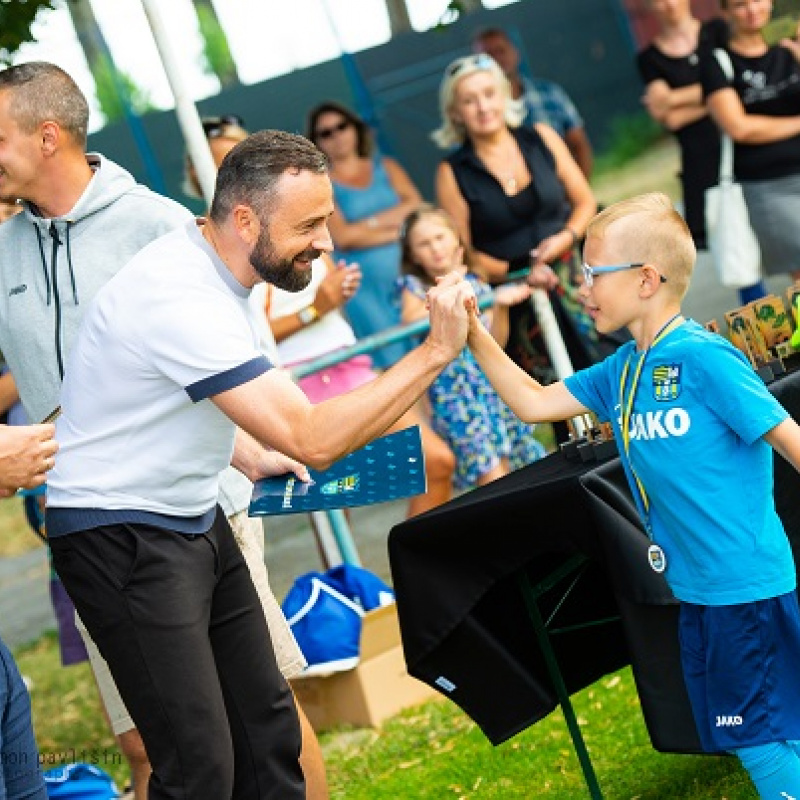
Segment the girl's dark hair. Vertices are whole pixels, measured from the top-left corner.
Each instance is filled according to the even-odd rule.
[[[436,217],[452,231],[460,244],[464,247],[464,263],[468,270],[472,270],[471,249],[465,246],[457,226],[452,217],[443,209],[430,203],[422,203],[407,216],[402,224],[400,233],[401,255],[401,273],[414,276],[426,284],[431,284],[430,278],[422,267],[416,263],[413,257],[409,240],[409,235],[417,223],[428,217]]]
[[[306,136],[319,147],[319,142],[316,134],[318,118],[324,114],[331,113],[339,114],[355,127],[357,134],[357,149],[358,155],[365,158],[370,156],[373,151],[373,138],[369,126],[356,114],[345,106],[333,100],[327,100],[312,108],[308,115]]]

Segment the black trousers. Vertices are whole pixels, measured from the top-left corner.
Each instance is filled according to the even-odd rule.
[[[144,525],[128,524],[91,529],[50,540],[54,565],[87,628],[108,664],[123,698],[142,736],[153,770],[149,786],[149,800],[180,798],[184,800],[293,800],[305,797],[304,781],[298,760],[302,738],[292,694],[278,669],[261,605],[242,555],[220,508],[209,531],[191,536]]]

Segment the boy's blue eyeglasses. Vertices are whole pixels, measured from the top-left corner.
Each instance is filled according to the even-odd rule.
[[[586,288],[593,286],[595,276],[602,274],[622,271],[644,267],[645,265],[644,261],[639,263],[628,263],[615,265],[595,266],[591,266],[585,263],[581,265]],[[659,273],[660,283],[664,283],[668,280],[663,274]]]

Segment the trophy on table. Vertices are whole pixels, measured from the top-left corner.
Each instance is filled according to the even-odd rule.
[[[753,368],[767,384],[776,378],[776,372],[781,375],[786,371],[781,361],[770,350],[752,303],[746,306],[725,313],[725,318],[728,325],[729,336],[732,344],[745,354]],[[774,315],[775,309],[772,305],[762,311],[762,316],[769,317],[771,311]]]
[[[611,424],[601,423],[593,412],[588,412],[567,422],[570,434],[570,440],[560,445],[560,450],[568,460],[585,462],[602,461],[617,455],[618,451]]]
[[[781,298],[776,295],[769,295],[751,303],[758,326],[764,338],[768,351],[773,355],[768,365],[775,378],[786,373],[784,360],[790,354],[789,343],[793,333],[790,317]]]

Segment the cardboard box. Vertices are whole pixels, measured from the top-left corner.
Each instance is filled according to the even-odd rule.
[[[293,678],[289,681],[297,698],[313,727],[318,732],[339,724],[349,724],[360,727],[377,727],[387,718],[406,708],[440,696],[434,689],[408,675],[401,644],[396,605],[392,604],[367,613],[364,617],[360,645],[360,661],[356,668],[323,676]]]

